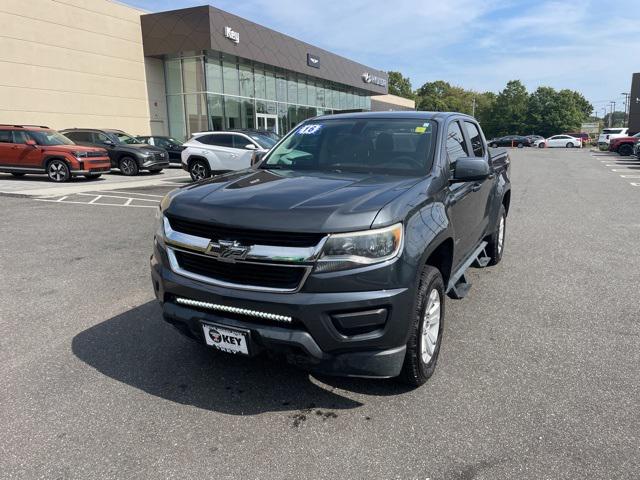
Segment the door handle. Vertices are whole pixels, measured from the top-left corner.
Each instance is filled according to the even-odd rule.
[[[480,190],[482,187],[482,183],[476,183],[471,187],[472,192],[476,192]]]

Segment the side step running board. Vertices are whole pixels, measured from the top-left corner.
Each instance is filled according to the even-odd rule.
[[[487,241],[483,241],[473,253],[451,277],[446,292],[450,298],[457,299],[463,299],[468,293],[472,284],[467,279],[465,273],[468,268],[473,264],[482,267],[486,266],[489,262],[490,258],[486,254],[485,250],[487,245]]]

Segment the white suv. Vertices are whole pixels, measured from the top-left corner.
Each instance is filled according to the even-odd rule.
[[[608,149],[609,144],[612,139],[624,137],[628,135],[628,128],[604,128],[598,138],[598,145],[600,149]]]
[[[267,152],[277,141],[267,133],[256,130],[246,130],[244,131],[207,132],[196,133],[182,145],[186,148],[181,153],[182,168],[190,173],[192,180],[197,181],[209,177],[214,174],[218,174],[230,171],[242,170],[250,167],[255,152]]]

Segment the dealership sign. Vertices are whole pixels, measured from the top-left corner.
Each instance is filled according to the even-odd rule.
[[[238,45],[239,41],[239,33],[235,31],[230,27],[226,26],[224,32],[225,37],[231,40]]]
[[[362,78],[365,83],[377,85],[382,87],[386,87],[387,85],[387,79],[383,78],[366,72],[362,74]]]
[[[320,61],[319,57],[316,56],[309,53],[307,53],[307,65],[314,68],[320,68]]]

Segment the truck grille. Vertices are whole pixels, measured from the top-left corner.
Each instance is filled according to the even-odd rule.
[[[171,216],[167,216],[173,230],[183,233],[213,240],[234,240],[245,246],[258,245],[278,246],[287,247],[309,247],[316,246],[325,235],[324,234],[310,233],[280,232],[260,230],[249,230],[213,225],[185,220]]]
[[[91,151],[87,152],[87,158],[104,157],[108,156],[106,155],[108,154],[104,151]]]
[[[222,262],[207,256],[176,250],[174,252],[179,267],[186,271],[215,280],[238,285],[245,288],[250,286],[273,289],[290,290],[296,290],[302,282],[307,271],[306,267],[288,266],[280,266],[268,264],[250,263],[239,262],[235,263]]]

